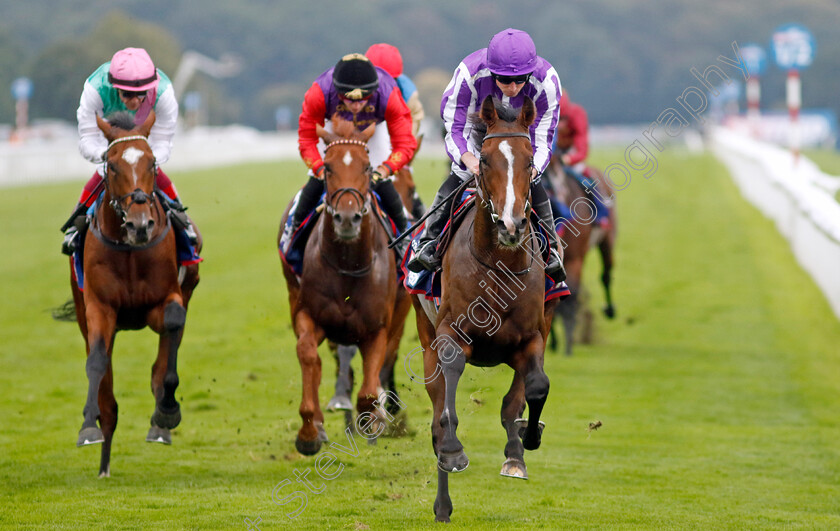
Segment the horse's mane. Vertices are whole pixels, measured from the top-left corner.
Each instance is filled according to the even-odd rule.
[[[476,112],[469,115],[468,121],[472,127],[472,138],[475,143],[480,146],[487,132],[487,124],[481,119],[480,112]],[[519,113],[518,109],[513,108],[510,104],[503,102],[495,97],[493,97],[493,103],[499,118],[504,121],[512,123],[516,121]]]
[[[136,127],[133,116],[128,111],[119,111],[111,114],[105,118],[111,125],[125,131],[130,131]]]
[[[342,118],[336,117],[333,121],[333,130],[334,134],[342,138],[350,139],[357,138],[361,138],[361,132],[358,130],[353,122]]]

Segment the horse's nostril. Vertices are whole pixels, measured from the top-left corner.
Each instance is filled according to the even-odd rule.
[[[342,221],[342,217],[340,213],[337,213],[333,215],[333,219],[336,224],[340,224]]]
[[[355,213],[353,217],[353,221],[354,223],[358,223],[362,220],[362,216],[361,213],[357,213],[359,212]]]
[[[125,223],[125,227],[127,230],[134,231],[135,229],[135,225],[134,223],[130,221],[126,221]]]
[[[150,219],[148,222],[147,227],[149,231],[153,230],[153,229],[155,225],[155,221]]]
[[[517,221],[516,225],[519,230],[524,230],[527,226],[528,221],[526,217],[522,217]]]

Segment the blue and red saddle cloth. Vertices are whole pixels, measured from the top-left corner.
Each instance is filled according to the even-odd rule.
[[[567,167],[564,169],[568,175],[580,184],[586,194],[586,196],[594,205],[596,209],[595,217],[592,224],[607,230],[610,225],[609,208],[600,198],[597,194],[588,191],[597,187],[597,181]],[[558,199],[549,191],[549,197],[555,221],[555,225],[558,235],[562,237],[565,230],[565,226],[561,220],[570,220],[574,218],[569,206]]]
[[[413,240],[418,238],[421,230],[418,230],[413,237],[412,244],[409,248],[400,265],[405,277],[404,286],[410,293],[424,295],[426,299],[433,300],[437,308],[440,304],[441,288],[441,271],[424,271],[417,273],[408,270],[406,265],[413,255],[414,249]],[[545,279],[545,302],[558,298],[564,298],[572,294],[565,282],[556,283],[546,274]],[[474,205],[475,189],[467,188],[461,196],[461,201],[453,217],[457,217],[461,213]],[[543,256],[544,263],[548,258],[548,240],[542,228],[538,223],[533,223],[538,229],[538,236],[541,240],[541,248],[545,249]],[[450,230],[451,219],[444,228],[439,239],[441,241],[446,232]]]
[[[298,278],[302,273],[304,253],[307,241],[317,221],[320,216],[326,193],[322,193],[317,205],[307,216],[295,232],[291,234],[288,241],[279,242],[278,252],[282,260],[293,270]],[[377,215],[386,221],[390,229],[389,238],[393,238],[397,233],[396,225],[384,212],[379,195],[371,191],[377,203]],[[402,285],[403,277],[402,270],[397,266],[397,282]],[[292,216],[289,215],[284,226],[284,234],[292,223]],[[402,257],[396,255],[396,262],[399,266]]]
[[[175,229],[177,259],[180,266],[192,265],[203,261],[196,249],[184,231]],[[90,229],[79,233],[79,240],[76,246],[76,250],[71,257],[73,265],[73,279],[77,284],[80,291],[84,291],[83,253],[85,240]],[[92,219],[104,196],[104,189],[99,195],[94,203],[88,208],[87,213],[88,218]],[[173,201],[162,192],[159,193],[170,202]]]

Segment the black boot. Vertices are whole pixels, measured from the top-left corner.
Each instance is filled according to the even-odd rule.
[[[72,220],[72,224],[70,224],[70,220],[64,225],[68,227],[64,233],[64,239],[61,248],[61,252],[66,255],[71,256],[79,247],[81,239],[89,224],[89,221],[86,215],[78,215],[70,219]]]
[[[430,208],[431,213],[425,222],[425,229],[418,239],[415,255],[405,266],[412,272],[420,272],[424,270],[433,271],[439,267],[441,261],[435,256],[436,248],[436,240],[445,226],[450,214],[453,198],[443,201],[461,185],[462,181],[456,174],[452,173],[442,185],[438,191]]]
[[[315,207],[324,189],[324,181],[315,177],[310,177],[308,181],[301,191],[293,210],[289,213],[292,223],[286,225],[281,241],[281,245],[285,252],[292,235],[300,226],[309,214]]]
[[[185,207],[177,197],[168,201],[169,202],[171,217],[174,226],[185,234],[189,240],[191,245],[195,246],[198,242],[198,235],[189,216],[186,213],[187,207]]]
[[[542,184],[537,180],[531,184],[531,196],[534,203],[533,208],[534,211],[540,219],[542,225],[549,238],[549,255],[545,270],[546,274],[557,283],[564,281],[566,278],[566,274],[559,251],[561,245],[555,229],[554,218],[551,203]]]
[[[393,221],[396,226],[397,236],[401,235],[406,230],[408,223],[405,210],[401,198],[395,188],[391,179],[383,178],[374,183],[373,190],[381,199],[381,203],[385,212]],[[395,251],[400,258],[405,255],[408,244],[408,237],[401,240],[395,247]]]

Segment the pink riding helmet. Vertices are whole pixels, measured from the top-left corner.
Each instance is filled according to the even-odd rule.
[[[535,45],[530,36],[524,31],[509,28],[492,36],[487,49],[487,66],[493,74],[508,76],[515,76],[532,73],[537,68],[537,57]]]
[[[108,80],[115,88],[131,91],[140,92],[156,88],[158,84],[158,76],[153,61],[145,50],[140,48],[126,48],[115,53],[110,64]]]

